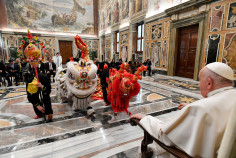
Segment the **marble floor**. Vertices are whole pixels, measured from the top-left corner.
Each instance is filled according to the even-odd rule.
[[[83,112],[74,112],[70,106],[65,103],[61,103],[55,94],[55,85],[51,93],[52,105],[54,116],[53,122],[47,123],[42,119],[34,119],[35,115],[32,106],[27,99],[25,89],[25,85],[6,88],[0,87],[0,158],[60,158],[76,158],[78,157],[87,158],[91,157],[132,158],[138,157],[138,152],[143,136],[143,132],[140,128],[129,125],[129,116],[124,112],[119,113],[114,117],[111,106],[106,106],[102,100],[93,100],[91,104],[95,110],[96,114],[96,118],[87,118]],[[168,121],[178,112],[176,107],[181,102],[185,102],[189,103],[197,100],[201,98],[198,86],[198,82],[193,80],[184,78],[159,75],[149,77],[145,77],[139,82],[142,88],[140,92],[136,97],[131,99],[128,110],[133,114],[140,112],[154,116],[164,121]]]

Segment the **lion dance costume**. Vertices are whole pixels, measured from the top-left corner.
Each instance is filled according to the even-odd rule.
[[[146,70],[147,68],[144,66],[139,67],[135,75],[129,73],[124,69],[128,69],[128,64],[124,63],[120,65],[120,70],[118,71],[115,69],[110,70],[109,78],[107,78],[108,88],[107,87],[108,95],[108,100],[111,104],[115,115],[119,112],[125,111],[127,114],[131,115],[131,113],[126,109],[129,107],[129,103],[130,99],[138,94],[140,90],[140,86],[138,82],[137,81],[138,79],[142,79],[142,77],[140,74],[141,72]]]
[[[67,68],[65,69],[60,68],[58,71],[56,77],[57,93],[61,98],[63,102],[67,99],[68,102],[72,104],[73,111],[74,110],[80,110],[87,111],[87,115],[93,115],[94,111],[90,105],[90,96],[95,92],[97,85],[97,66],[91,61],[90,61],[88,49],[86,45],[81,39],[78,35],[75,38],[75,43],[77,47],[77,48],[82,50],[82,53],[80,61],[78,62],[71,61],[67,63]]]

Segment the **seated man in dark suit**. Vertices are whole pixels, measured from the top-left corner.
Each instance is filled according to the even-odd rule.
[[[2,81],[2,77],[5,77],[5,66],[1,60],[0,63],[0,87],[3,80]]]
[[[37,71],[40,73],[46,74],[45,73],[45,64],[43,63],[41,58],[38,59]]]
[[[7,71],[6,78],[8,82],[8,87],[13,85],[12,84],[10,81],[10,77],[15,77],[16,85],[17,87],[18,85],[19,73],[20,69],[19,65],[17,63],[13,63],[13,60],[9,60],[9,64],[7,64]]]
[[[54,83],[54,79],[56,72],[56,65],[52,60],[50,56],[48,59],[48,61],[45,65],[45,69],[47,74],[47,76],[50,80],[51,82],[50,76],[53,75],[53,81]]]

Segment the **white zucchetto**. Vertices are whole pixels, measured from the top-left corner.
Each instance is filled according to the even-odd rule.
[[[219,62],[212,62],[214,63],[207,64],[206,67],[217,74],[225,78],[230,80],[234,80],[234,73],[231,67],[230,67],[226,64]]]

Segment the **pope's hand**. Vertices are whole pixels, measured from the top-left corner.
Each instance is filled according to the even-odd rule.
[[[180,110],[187,105],[189,104],[187,103],[180,103],[178,106],[179,111]]]
[[[145,114],[139,113],[137,114],[135,114],[130,117],[131,118],[135,118],[140,120],[146,116]]]

